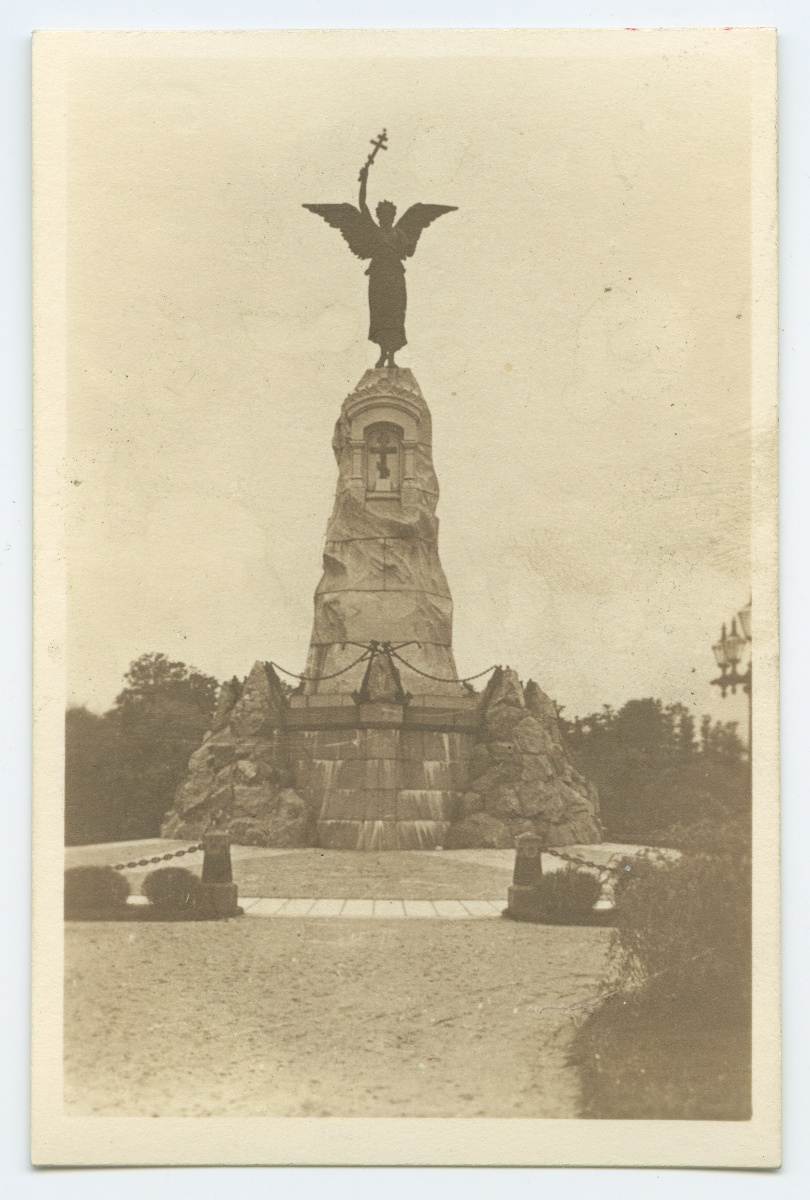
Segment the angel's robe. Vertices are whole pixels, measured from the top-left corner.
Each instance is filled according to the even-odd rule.
[[[373,242],[371,261],[366,272],[369,278],[368,294],[370,319],[368,339],[379,346],[383,353],[394,353],[406,345],[405,318],[407,299],[404,267],[402,259],[407,256],[408,249],[402,234],[395,228],[384,229],[374,226],[374,233],[368,235]]]

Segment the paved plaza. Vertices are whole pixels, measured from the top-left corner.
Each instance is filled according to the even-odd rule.
[[[501,919],[514,866],[514,851],[489,850],[371,853],[234,846],[231,858],[245,916],[223,922],[68,922],[66,926],[65,1095],[67,1111],[75,1115],[162,1116],[228,1115],[577,1117],[580,1103],[579,1075],[569,1056],[573,1032],[601,995],[610,934],[608,928],[529,925]],[[136,861],[187,847],[192,843],[163,840],[68,849],[68,866]],[[582,858],[605,866],[637,848],[606,845],[575,848]],[[133,904],[143,904],[141,885],[153,865],[128,872]],[[171,861],[199,872],[203,857],[196,853]],[[559,870],[562,860],[544,855],[543,870]]]

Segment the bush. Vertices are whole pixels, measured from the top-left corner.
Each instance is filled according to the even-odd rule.
[[[576,920],[589,916],[601,893],[601,882],[599,878],[588,872],[576,869],[566,869],[542,875],[538,889],[539,911],[541,917],[553,920]]]
[[[747,1120],[751,1118],[750,1030],[740,1022],[724,1024],[707,1021],[701,1012],[675,1015],[662,1005],[646,1000],[643,995],[626,997],[614,994],[589,1015],[575,1035],[570,1060],[578,1067],[581,1086],[580,1117],[606,1120]]]
[[[143,893],[155,908],[167,914],[190,913],[198,903],[201,886],[199,878],[190,871],[183,868],[168,867],[154,871],[145,878],[142,888]]]
[[[654,857],[636,859],[617,884],[612,957],[622,983],[637,982],[651,1000],[686,1011],[698,1007],[713,1012],[715,1020],[741,1018],[749,1011],[751,980],[751,928],[750,853],[745,829],[738,826],[704,823],[672,839],[680,844],[683,856],[675,862],[656,862]]]
[[[66,869],[64,877],[64,898],[65,918],[70,919],[78,919],[82,917],[113,912],[125,907],[130,891],[129,883],[123,875],[111,867],[84,866]]]
[[[575,1036],[572,1055],[580,1070],[584,1117],[604,1119],[748,1120],[751,1115],[751,950],[750,831],[747,821],[703,821],[689,829],[676,830],[671,842],[683,855],[676,862],[656,861],[654,854],[626,863],[617,883],[610,973],[604,982],[606,1001],[588,1017]]]

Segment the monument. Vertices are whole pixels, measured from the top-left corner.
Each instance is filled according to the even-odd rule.
[[[432,462],[430,413],[410,370],[387,368],[368,371],[344,403],[333,441],[339,472],[334,508],[326,532],[323,575],[316,592],[313,631],[302,694],[292,696],[288,727],[300,730],[295,776],[317,800],[319,845],[362,849],[431,848],[444,843],[477,727],[477,699],[459,682],[452,650],[452,600],[438,555],[437,481]]]
[[[274,664],[257,663],[245,681],[233,680],[222,688],[211,732],[194,756],[163,827],[164,836],[197,837],[214,811],[225,813],[233,841],[267,845],[307,845],[356,850],[432,849],[436,847],[513,846],[517,833],[537,833],[550,845],[600,841],[597,791],[574,770],[560,736],[555,706],[533,682],[523,687],[514,671],[493,667],[479,673],[491,678],[482,694],[458,676],[452,650],[452,597],[439,559],[437,505],[439,490],[433,463],[430,412],[412,371],[395,365],[394,355],[405,343],[406,298],[402,260],[413,253],[422,230],[451,206],[414,204],[394,226],[394,206],[382,201],[376,226],[365,203],[369,167],[388,139],[383,131],[361,172],[359,205],[305,205],[340,230],[357,256],[369,259],[370,340],[380,346],[380,358],[343,402],[332,442],[339,472],[334,505],[327,529],[308,659],[294,692],[281,683]]]

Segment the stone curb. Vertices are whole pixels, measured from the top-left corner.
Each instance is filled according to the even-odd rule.
[[[506,900],[455,900],[325,899],[266,899],[240,898],[240,903],[247,916],[268,917],[311,917],[359,919],[476,919],[500,917],[506,906]]]
[[[246,915],[257,917],[304,917],[374,919],[478,919],[500,917],[507,905],[507,900],[446,900],[330,899],[272,898],[240,897],[239,903]],[[128,903],[134,905],[148,904],[147,897],[137,895],[129,897]]]

